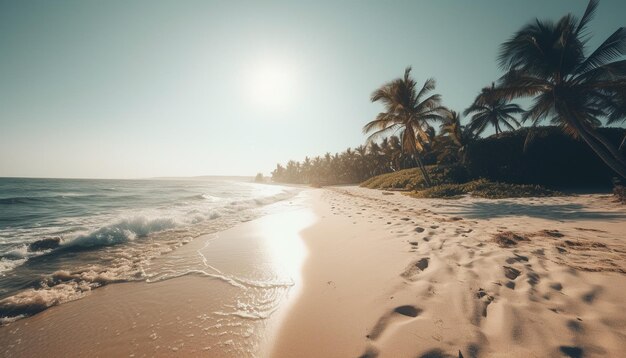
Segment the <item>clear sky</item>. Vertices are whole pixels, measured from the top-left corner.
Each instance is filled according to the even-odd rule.
[[[413,66],[413,75],[420,81],[433,76],[446,106],[461,111],[467,107],[481,88],[501,75],[495,61],[499,44],[535,17],[556,19],[568,12],[582,16],[586,0],[490,1],[250,1],[0,1],[0,176],[123,178],[208,175],[253,175],[258,171],[268,174],[278,162],[335,152],[364,143],[361,127],[382,109],[369,101],[371,92],[386,81],[400,76],[407,65]],[[593,48],[626,22],[626,0],[602,1],[591,27]]]

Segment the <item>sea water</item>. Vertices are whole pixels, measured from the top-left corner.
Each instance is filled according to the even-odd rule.
[[[164,271],[152,262],[204,234],[217,232],[258,217],[265,205],[288,199],[297,194],[297,189],[280,186],[257,184],[246,178],[207,178],[160,180],[101,180],[0,178],[0,322],[7,322],[36,313],[51,306],[80,298],[95,288],[111,283],[139,280],[153,282],[171,276],[171,271]],[[185,274],[185,263],[177,262],[176,274]]]

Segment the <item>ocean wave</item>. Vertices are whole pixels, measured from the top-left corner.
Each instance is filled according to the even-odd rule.
[[[14,259],[10,259],[2,257],[1,259],[0,257],[0,277],[5,275],[5,271],[6,272],[10,271],[26,262],[28,258]]]
[[[27,246],[25,245],[21,245],[21,246],[14,248],[7,252],[2,255],[3,260],[4,259],[11,260],[19,260],[24,259],[28,257],[28,253]]]
[[[225,200],[217,205],[205,203],[214,199],[200,196],[185,209],[152,210],[136,213],[140,215],[114,219],[110,216],[100,222],[101,227],[93,227],[100,221],[71,222],[75,225],[60,234],[54,231],[22,241],[24,245],[6,250],[0,258],[0,276],[32,259],[42,261],[33,261],[33,267],[44,266],[69,252],[84,252],[71,259],[73,271],[57,271],[51,274],[43,272],[29,288],[16,292],[0,301],[0,324],[44,310],[52,306],[79,299],[94,289],[110,283],[140,280],[159,281],[183,275],[199,275],[217,279],[244,290],[251,289],[269,289],[292,286],[294,282],[258,282],[202,270],[188,270],[181,272],[162,272],[157,275],[147,275],[144,270],[154,258],[172,251],[200,235],[226,229],[240,222],[249,220],[255,216],[253,209],[287,199],[296,195],[297,191],[285,190],[264,197],[230,201]],[[58,247],[39,251],[28,251],[28,245],[49,235],[61,238]],[[81,261],[86,257],[97,258],[97,261]],[[139,240],[148,237],[152,239]]]
[[[143,217],[136,217],[129,219],[124,219],[113,224],[105,226],[85,235],[80,235],[73,239],[66,241],[61,244],[61,249],[69,249],[73,248],[80,249],[84,249],[105,246],[110,246],[134,240],[137,238],[145,237],[152,233],[172,229],[178,225],[172,218],[162,218],[150,219]]]
[[[14,197],[0,198],[0,205],[22,205],[48,203],[57,203],[61,202],[65,200],[83,200],[87,199],[91,200],[97,197],[101,197],[103,196],[89,194],[67,193],[62,193],[57,195],[47,196],[20,196]]]
[[[223,198],[204,193],[200,194],[198,194],[189,196],[184,199],[195,200],[199,200],[213,202],[218,202],[224,200]]]
[[[12,296],[0,300],[0,321],[9,322],[13,319],[35,314],[50,307],[81,298],[93,289],[114,282],[126,281],[120,279],[115,273],[105,269],[101,270],[92,269],[78,272],[58,271],[47,277],[40,283],[41,287],[26,289]]]
[[[40,202],[45,201],[48,199],[51,199],[55,197],[9,197],[7,198],[0,198],[0,205],[7,205],[24,204],[28,204]]]

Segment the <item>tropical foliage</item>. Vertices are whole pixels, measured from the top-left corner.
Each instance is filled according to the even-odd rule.
[[[392,173],[366,181],[366,186],[424,189],[434,185],[458,183],[458,179],[450,180],[445,175],[432,178],[438,170],[463,169],[467,179],[481,177],[520,183],[548,183],[552,185],[581,185],[603,184],[611,180],[606,168],[626,179],[626,160],[622,152],[626,147],[626,131],[601,126],[626,122],[626,30],[620,27],[589,55],[585,46],[589,38],[589,25],[598,5],[598,0],[591,0],[581,18],[568,14],[556,22],[536,20],[523,27],[501,46],[499,62],[505,73],[497,82],[483,89],[463,114],[469,118],[464,126],[460,114],[443,106],[441,95],[432,93],[435,89],[435,79],[428,79],[420,86],[411,76],[411,66],[405,70],[404,76],[384,84],[372,94],[371,101],[381,103],[385,109],[363,127],[363,132],[369,135],[365,145],[332,155],[328,152],[324,157],[307,158],[302,162],[290,161],[284,167],[279,164],[272,173],[272,179],[277,182],[328,184],[357,183],[382,174]],[[511,100],[525,97],[531,98],[530,107],[525,111]],[[571,138],[567,140],[552,129],[540,126],[546,121]],[[479,138],[493,127],[496,136]],[[583,168],[577,173],[562,168],[578,168],[577,164]],[[599,159],[589,159],[592,151]],[[449,187],[449,193],[461,189]],[[585,143],[587,150],[576,143]],[[438,123],[439,133],[434,128]]]
[[[497,94],[500,98],[509,99],[521,97],[533,97],[533,103],[522,117],[523,122],[529,121],[533,128],[545,120],[561,127],[567,134],[581,139],[611,168],[622,177],[626,179],[626,160],[614,144],[609,141],[596,130],[604,121],[611,123],[625,119],[626,67],[626,30],[621,26],[589,55],[585,55],[585,46],[589,37],[588,26],[597,8],[598,0],[591,0],[580,20],[570,14],[563,16],[558,22],[536,20],[520,29],[509,40],[502,44],[499,60],[501,67],[508,72],[500,79]]]
[[[322,157],[311,158],[307,157],[302,162],[290,161],[284,166],[278,164],[272,175],[273,181],[282,182],[309,184],[313,183],[323,185],[334,184],[357,183],[374,176],[413,166],[411,158],[403,153],[400,139],[396,136],[383,138],[380,142],[373,142],[365,146],[360,146],[354,149],[350,148],[343,152],[332,155],[328,152]]]
[[[484,88],[469,108],[464,111],[464,115],[468,115],[473,113],[468,127],[471,132],[477,135],[483,134],[489,125],[494,126],[496,137],[502,132],[502,127],[511,130],[518,128],[520,124],[514,115],[523,114],[524,110],[516,104],[509,103],[504,97],[497,96],[494,88],[495,84],[491,84],[493,86]]]
[[[366,124],[363,128],[364,133],[374,132],[368,138],[368,142],[380,136],[395,131],[400,131],[402,153],[408,155],[415,160],[425,179],[426,184],[430,187],[431,183],[420,155],[431,142],[434,135],[434,130],[430,124],[432,122],[443,122],[450,111],[441,105],[441,96],[437,94],[430,94],[435,88],[435,79],[427,79],[421,88],[417,91],[417,82],[410,76],[411,66],[405,69],[404,76],[387,83],[375,91],[370,98],[372,102],[382,102],[386,110],[378,114],[375,119]]]

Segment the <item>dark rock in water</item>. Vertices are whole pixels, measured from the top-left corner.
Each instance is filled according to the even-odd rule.
[[[31,251],[39,251],[57,248],[60,244],[60,238],[58,237],[55,237],[51,238],[47,238],[36,241],[30,244],[29,243],[28,250]]]

